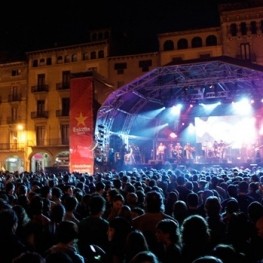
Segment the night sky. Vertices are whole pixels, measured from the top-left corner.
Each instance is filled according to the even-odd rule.
[[[131,50],[136,52],[144,49],[155,50],[156,46],[156,37],[158,33],[169,32],[181,30],[219,25],[219,20],[217,8],[219,3],[232,2],[229,0],[165,0],[161,1],[151,0],[137,0],[129,1],[125,0],[119,1],[112,0],[78,1],[72,1],[70,5],[65,1],[63,6],[54,6],[60,4],[53,1],[52,5],[45,2],[36,2],[35,6],[26,2],[10,2],[9,7],[7,6],[6,10],[2,9],[3,14],[0,18],[0,31],[1,37],[0,46],[0,50],[20,51],[24,52],[58,46],[88,42],[88,32],[92,29],[110,27],[116,36],[128,43]]]

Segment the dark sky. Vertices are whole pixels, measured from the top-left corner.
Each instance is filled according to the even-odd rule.
[[[158,33],[175,31],[186,29],[219,25],[219,21],[217,7],[219,3],[231,1],[217,0],[164,0],[160,1],[152,0],[124,0],[120,1],[110,0],[80,1],[72,1],[70,5],[63,1],[64,6],[54,6],[58,4],[53,0],[53,4],[45,2],[40,2],[36,1],[36,5],[32,5],[25,6],[28,2],[21,2],[17,3],[10,1],[9,7],[2,11],[3,15],[0,18],[0,32],[1,36],[0,49],[28,51],[45,48],[52,47],[56,44],[59,45],[76,44],[84,42],[88,40],[88,31],[95,28],[110,27],[118,34],[126,37],[136,45],[147,45],[148,41],[152,41]]]

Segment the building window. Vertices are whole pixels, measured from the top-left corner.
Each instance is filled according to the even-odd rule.
[[[69,55],[66,55],[64,60],[66,64],[67,63],[70,63],[71,61],[71,59]]]
[[[47,58],[46,63],[46,65],[52,65],[52,60],[49,56],[49,58]]]
[[[117,74],[124,74],[124,69],[128,68],[127,67],[127,63],[116,63],[114,67],[114,68],[117,72]]]
[[[98,58],[104,58],[104,51],[102,50],[101,49],[98,53]]]
[[[66,98],[62,98],[62,116],[69,116],[70,102],[70,98],[64,97]]]
[[[88,60],[89,58],[89,54],[87,52],[83,54],[83,60]]]
[[[250,47],[249,43],[242,43],[240,46],[241,58],[244,60],[249,60],[251,59],[250,54]]]
[[[202,41],[201,37],[194,37],[192,40],[192,48],[202,47]]]
[[[91,53],[90,58],[92,59],[96,59],[96,52],[94,51],[92,52]]]
[[[152,60],[142,60],[144,61],[139,61],[139,66],[142,70],[142,72],[148,72],[150,67],[152,66]]]
[[[11,76],[17,76],[21,75],[21,70],[19,69],[13,69],[11,72]]]
[[[45,109],[45,100],[37,100],[37,114],[40,116],[44,113]]]
[[[72,62],[77,62],[77,54],[73,54],[72,57]]]
[[[206,46],[216,46],[217,44],[217,39],[215,35],[209,35],[206,39]]]
[[[250,28],[251,34],[257,34],[257,26],[255,21],[252,21],[250,24]]]
[[[63,63],[63,57],[62,56],[58,56],[57,59],[57,64],[59,64]]]
[[[33,60],[32,63],[32,67],[37,67],[38,65],[38,60]]]
[[[18,119],[18,108],[16,107],[12,107],[11,110],[11,117],[12,121],[17,121]]]
[[[42,66],[46,64],[45,61],[44,57],[43,59],[42,57],[39,62],[39,66],[40,65]]]
[[[45,127],[43,126],[37,126],[36,129],[36,141],[37,145],[44,145],[45,139]]]
[[[172,40],[168,40],[164,42],[164,46],[163,47],[164,51],[174,50],[174,44]]]
[[[70,82],[71,72],[69,71],[63,71],[62,74],[62,87],[65,88],[69,88],[70,84]]]
[[[188,43],[187,39],[180,39],[177,44],[177,48],[180,49],[187,49],[188,47]]]
[[[237,25],[234,23],[230,25],[230,32],[231,36],[237,36]]]
[[[67,124],[62,124],[61,127],[61,143],[64,145],[68,145],[69,143],[69,125]]]
[[[39,89],[44,88],[45,82],[45,74],[38,74],[37,79],[38,77],[37,82],[37,84],[39,88]]]
[[[240,25],[240,30],[242,35],[246,35],[247,33],[247,26],[245,22],[242,22]]]

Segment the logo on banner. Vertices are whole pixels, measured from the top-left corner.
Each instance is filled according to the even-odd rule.
[[[84,135],[91,131],[91,129],[90,128],[86,126],[85,122],[88,117],[83,115],[83,113],[81,112],[78,114],[80,115],[74,118],[77,120],[77,126],[73,126],[73,133],[76,135]]]

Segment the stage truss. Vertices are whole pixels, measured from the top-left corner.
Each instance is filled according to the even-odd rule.
[[[182,101],[192,103],[197,103],[210,100],[221,99],[226,101],[230,101],[242,95],[250,96],[252,98],[259,98],[263,93],[263,67],[257,65],[227,57],[220,57],[204,60],[195,60],[156,68],[137,79],[113,92],[106,100],[99,110],[97,115],[96,128],[95,132],[101,149],[106,153],[110,138],[113,134],[125,140],[135,137],[142,140],[149,139],[146,134],[138,134],[138,130],[145,130],[157,124],[154,118],[148,113],[150,112],[172,104],[176,101]],[[151,137],[156,140],[157,133]],[[104,137],[99,133],[102,129]]]

